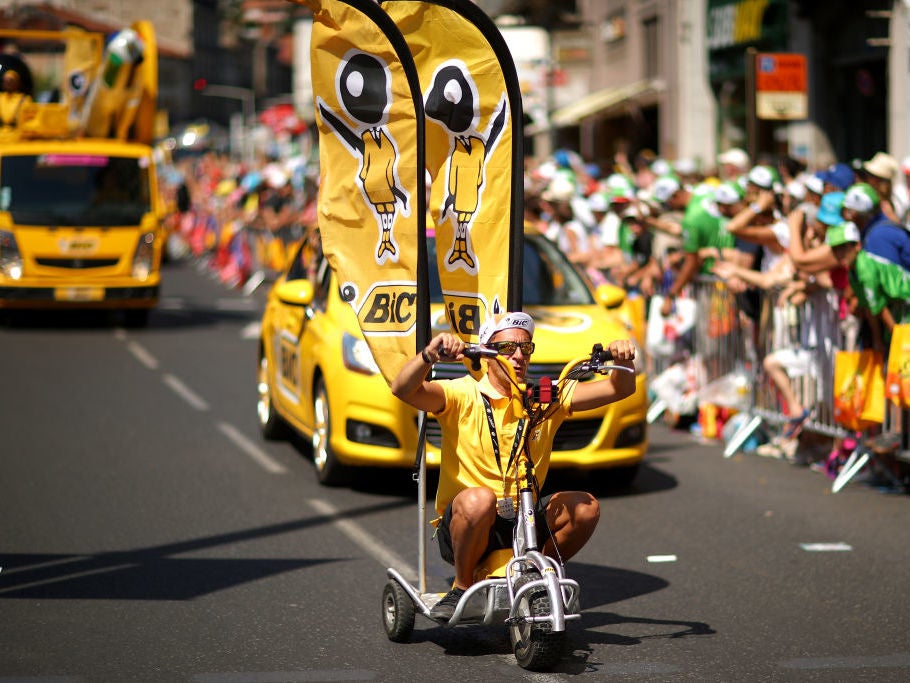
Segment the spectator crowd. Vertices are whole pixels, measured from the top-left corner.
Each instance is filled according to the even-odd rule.
[[[772,296],[813,319],[799,339],[764,343],[757,362],[778,396],[782,418],[780,431],[764,451],[793,460],[796,441],[816,406],[793,388],[796,377],[818,373],[819,354],[831,355],[838,347],[875,350],[887,356],[891,335],[897,325],[910,323],[910,156],[899,160],[884,151],[850,163],[836,161],[819,168],[798,159],[751,158],[743,149],[725,150],[709,168],[688,159],[664,160],[646,150],[631,158],[618,153],[606,169],[584,162],[575,152],[560,150],[545,159],[527,159],[525,171],[525,229],[543,232],[596,284],[611,283],[642,299],[649,316],[671,317],[682,298],[691,298],[694,284],[707,279],[721,284],[735,297],[738,315],[758,333],[759,302]],[[318,172],[303,160],[264,159],[249,166],[212,153],[172,165],[163,185],[173,204],[170,255],[199,257],[228,285],[254,287],[283,268],[290,248],[314,234]],[[839,330],[838,339],[820,337],[818,330]],[[836,473],[833,456],[819,467]],[[843,451],[840,439],[834,439],[831,454]]]

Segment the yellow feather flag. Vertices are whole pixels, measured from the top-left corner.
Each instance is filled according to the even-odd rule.
[[[426,343],[429,326],[428,294],[418,295],[418,282],[426,282],[424,118],[417,72],[407,46],[391,19],[372,0],[302,0],[313,12],[311,68],[320,146],[320,182],[317,219],[326,256],[338,277],[342,297],[353,306],[368,345],[386,381],[390,382],[406,362]]]
[[[475,5],[467,0],[391,0],[380,3],[401,31],[412,52],[419,75],[427,121],[427,167],[432,180],[430,210],[436,241],[437,265],[445,299],[448,323],[464,340],[475,340],[481,325],[500,311],[521,309],[523,202],[523,162],[521,132],[513,134],[513,123],[523,121],[519,83],[509,49],[494,23]]]

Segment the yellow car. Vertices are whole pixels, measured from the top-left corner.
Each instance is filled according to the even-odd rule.
[[[257,412],[261,431],[266,439],[282,438],[292,430],[311,442],[318,481],[329,486],[346,483],[353,467],[413,467],[418,444],[415,410],[393,397],[363,338],[353,309],[340,298],[335,276],[324,260],[309,271],[300,250],[271,290],[262,321],[259,355]],[[623,290],[608,286],[592,287],[551,242],[539,234],[525,235],[523,309],[536,319],[536,350],[527,374],[532,381],[546,375],[555,379],[568,361],[591,353],[592,344],[632,336],[633,324],[625,306]],[[562,425],[555,439],[550,468],[604,470],[613,484],[630,484],[647,449],[646,412],[646,379],[640,367],[637,392],[631,397],[599,409],[576,413]],[[428,421],[426,454],[428,467],[439,466],[440,431],[432,418]],[[447,328],[438,280],[432,283],[432,334]],[[461,364],[437,364],[432,371],[437,379],[467,372]],[[434,243],[430,240],[430,263],[435,263]]]

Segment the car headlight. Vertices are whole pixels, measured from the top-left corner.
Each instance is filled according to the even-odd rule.
[[[15,237],[12,232],[6,231],[0,231],[0,273],[14,280],[20,279],[22,275],[22,260]]]
[[[137,279],[144,280],[148,278],[152,271],[154,255],[155,232],[147,232],[141,235],[133,259],[132,272],[132,276]]]
[[[346,333],[344,333],[342,340],[343,361],[346,368],[353,371],[369,375],[379,374],[380,370],[373,357],[368,345],[365,340]]]

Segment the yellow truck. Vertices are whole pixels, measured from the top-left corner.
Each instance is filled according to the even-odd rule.
[[[103,308],[123,311],[126,325],[143,325],[158,302],[165,208],[159,195],[155,153],[152,144],[157,106],[157,53],[154,31],[149,22],[140,21],[112,36],[71,28],[62,31],[0,30],[5,49],[0,56],[0,308]]]

